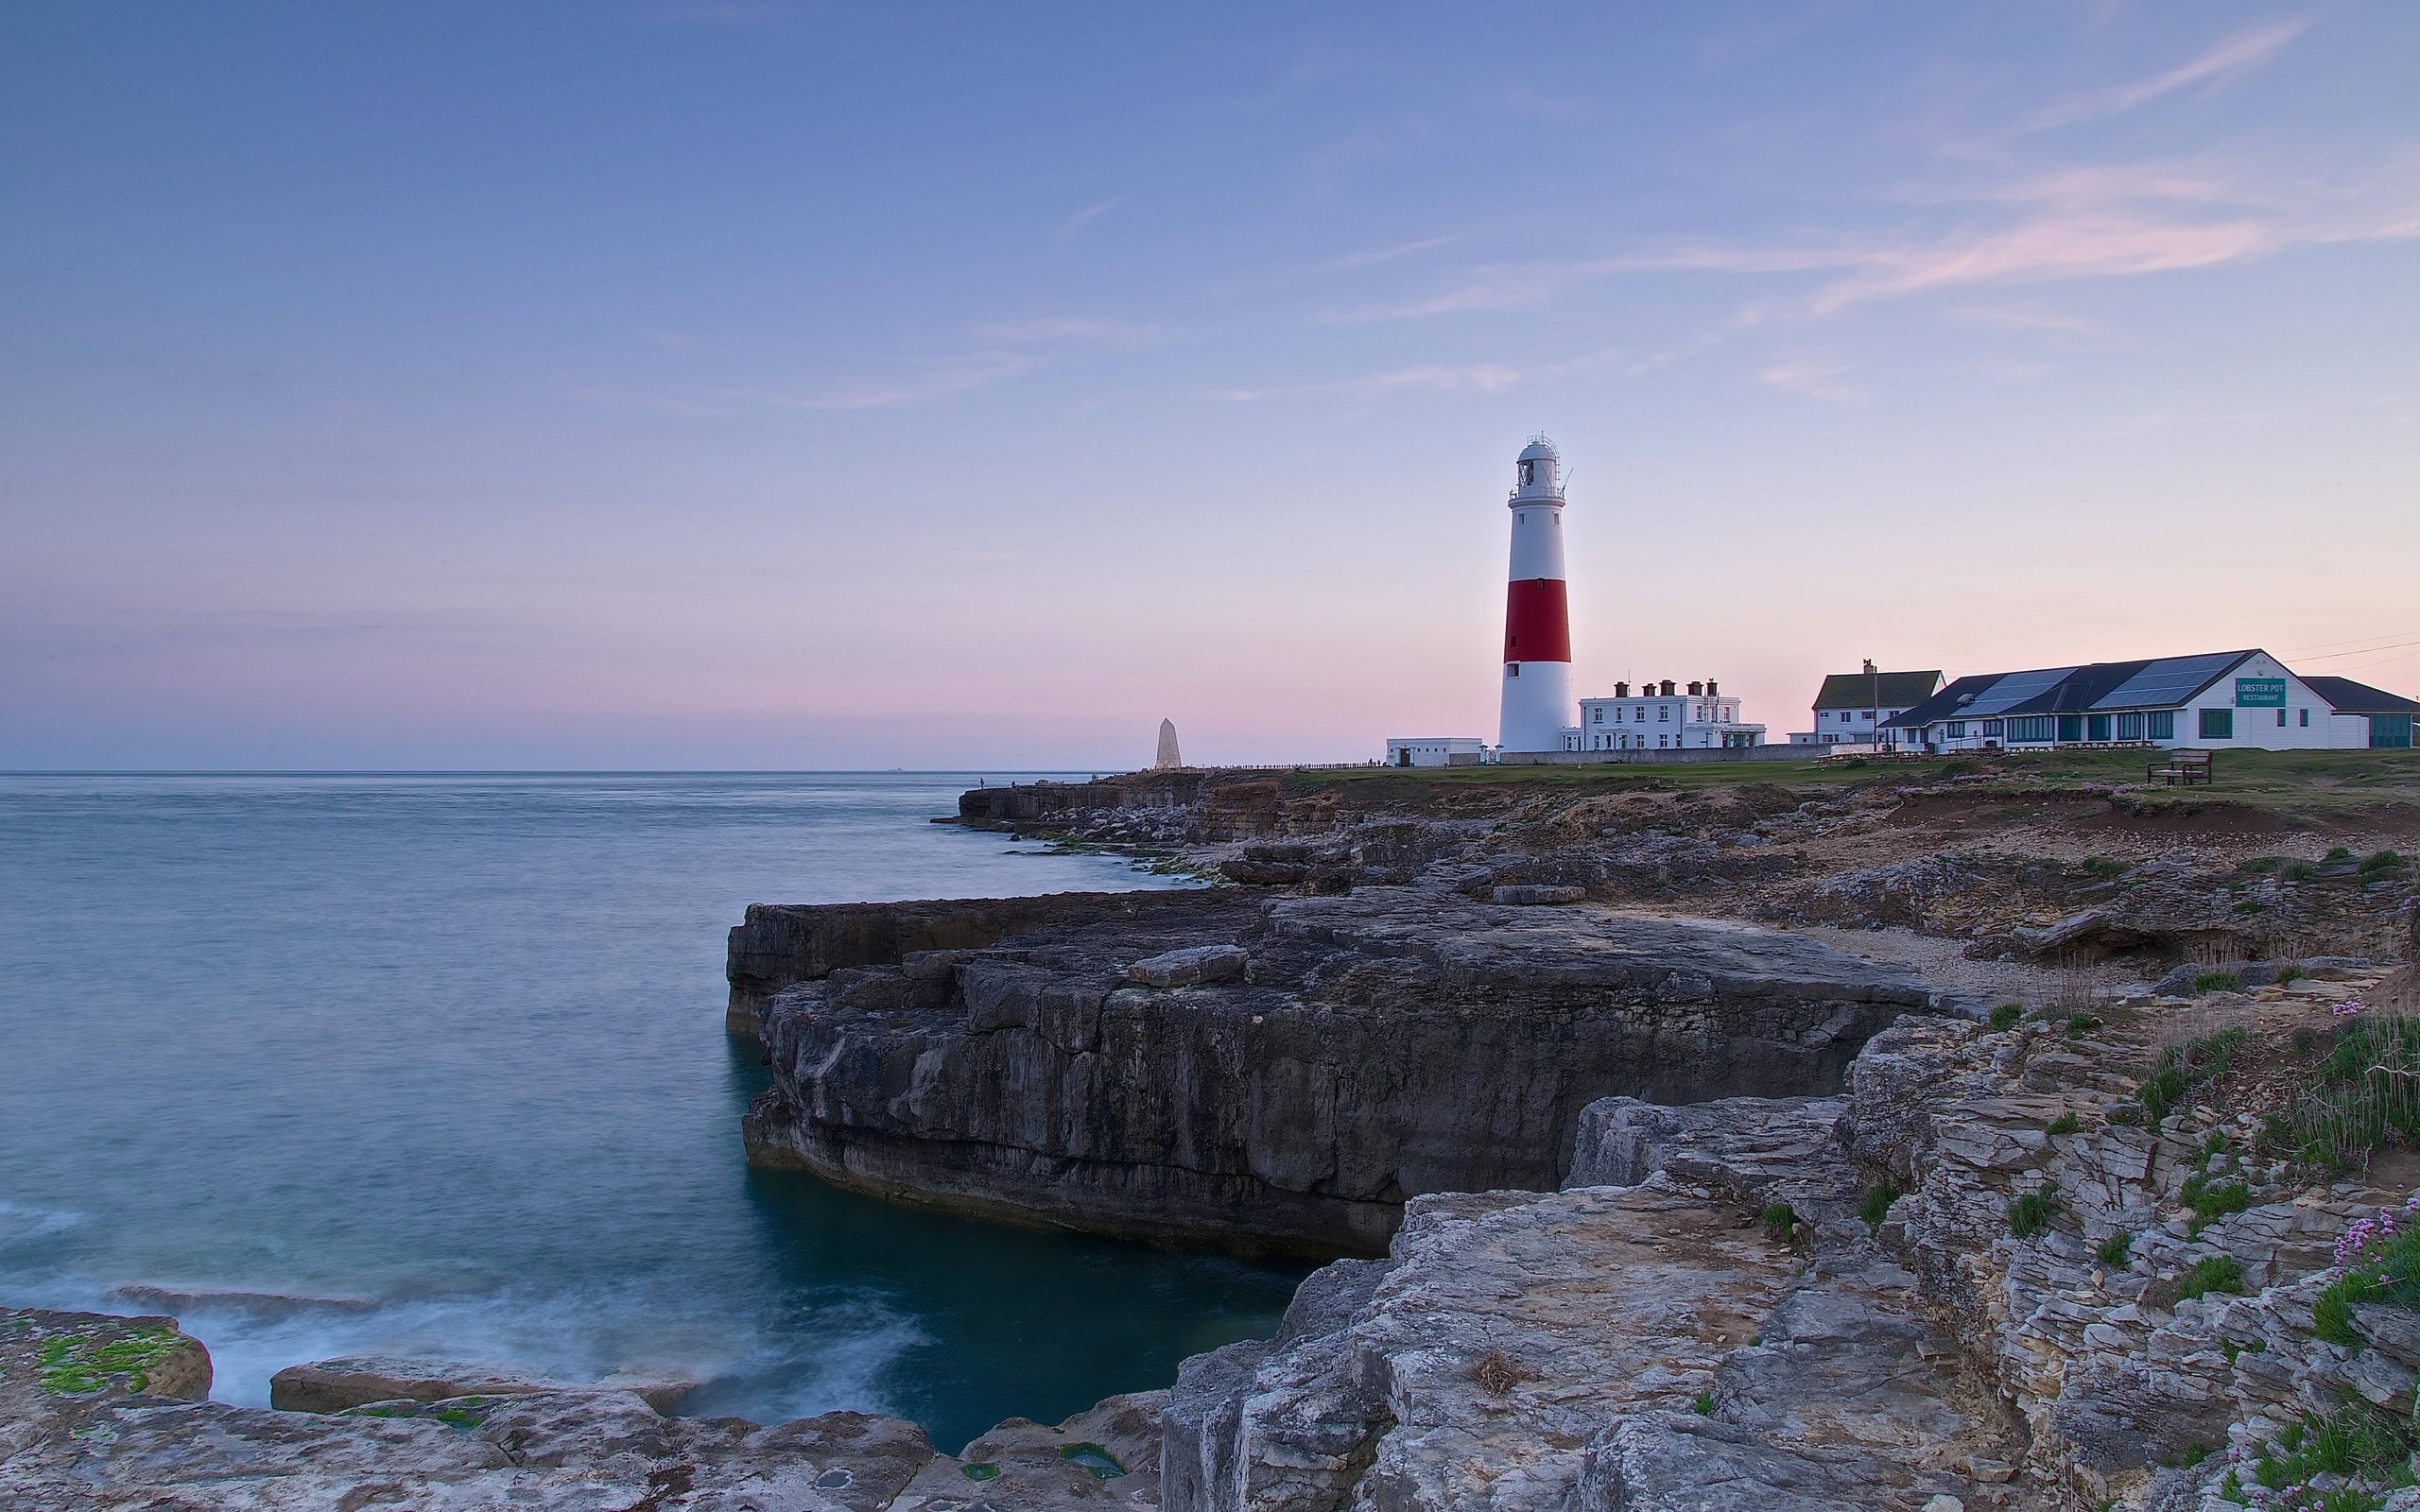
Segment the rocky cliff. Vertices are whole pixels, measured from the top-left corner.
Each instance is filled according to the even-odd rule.
[[[1229,889],[1161,895],[1150,908],[1073,918],[975,950],[933,951],[792,986],[771,997],[763,1030],[777,1083],[748,1113],[750,1158],[885,1194],[1122,1235],[1328,1254],[1378,1252],[1409,1197],[1434,1192],[1554,1187],[1565,1170],[1582,1108],[1615,1092],[1671,1102],[1838,1090],[1859,1045],[1901,1012],[1932,1000],[1916,977],[1796,937],[1748,927],[1620,915],[1599,907],[1481,904],[1443,890],[1364,888],[1348,897],[1263,899]]]
[[[2346,970],[2323,992],[2263,991],[2212,1018],[2180,1000],[2146,1004],[2111,1022],[2030,1019],[2000,1028],[1916,1016],[1875,1037],[1855,1063],[1845,1097],[1719,1100],[1678,1108],[1612,1098],[1586,1111],[1566,1192],[1478,1194],[1415,1199],[1386,1260],[1342,1263],[1312,1277],[1278,1336],[1188,1360],[1164,1412],[1163,1496],[1169,1512],[1558,1508],[1558,1512],[1957,1512],[1981,1507],[2218,1512],[2243,1505],[2370,1512],[2420,1508],[2412,1417],[2420,1345],[2419,1289],[2338,1264],[2339,1244],[2412,1223],[2411,1161],[2391,1145],[2340,1177],[2275,1149],[2281,1070],[2325,1066],[2329,1005],[2411,990]]]
[[[911,954],[936,951],[979,949],[1002,938],[1056,925],[1112,920],[1148,920],[1167,910],[1182,913],[1193,905],[1166,892],[1062,893],[1021,898],[795,905],[752,904],[728,935],[726,975],[730,989],[725,1027],[735,1035],[752,1039],[759,1033],[764,1007],[774,992],[796,983],[821,980],[838,970],[878,965],[897,965]]]

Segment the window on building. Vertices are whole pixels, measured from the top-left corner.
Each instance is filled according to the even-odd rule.
[[[1507,678],[1517,678],[1519,674],[1519,662],[1508,662],[1506,672]]]
[[[2021,718],[2011,718],[2005,721],[2006,738],[2012,742],[2048,742],[2055,737],[2055,720],[2049,716],[2030,716]]]
[[[1592,723],[1599,725],[1605,722],[1604,717],[1605,712],[1603,708],[1599,707],[1592,710]]]
[[[2083,720],[2082,715],[2063,714],[2056,717],[2056,739],[2061,742],[2081,742],[2083,737]]]
[[[2170,710],[2152,711],[2147,716],[2147,738],[2153,740],[2166,740],[2174,738],[2175,711]]]
[[[2287,710],[2281,707],[2276,710],[2275,717],[2277,728],[2284,728],[2287,724]]]
[[[2228,740],[2233,738],[2233,709],[2205,709],[2199,711],[2199,738],[2204,740]]]
[[[2111,737],[2111,716],[2107,714],[2092,714],[2087,717],[2087,740],[2096,743],[2107,743]]]
[[[2299,725],[2303,728],[2308,728],[2310,721],[2309,717],[2310,712],[2307,707],[2299,710]]]
[[[1870,723],[1874,722],[1876,716],[1876,711],[1868,710],[1863,713],[1863,718],[1866,722]]]
[[[1671,708],[1668,705],[1658,705],[1658,716],[1659,722],[1669,722]]]
[[[2005,722],[1997,719],[1987,719],[1982,722],[1982,735],[1986,738],[2005,738]]]
[[[2137,741],[2144,738],[2145,720],[2142,713],[2126,713],[2117,715],[2117,738],[2121,741]]]
[[[1962,739],[1966,737],[1966,721],[1949,721],[1945,724],[1943,730],[1944,739]]]

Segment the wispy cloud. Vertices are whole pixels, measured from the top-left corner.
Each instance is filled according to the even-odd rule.
[[[1480,266],[1451,286],[1413,301],[1325,313],[1318,318],[1332,322],[1390,320],[1533,306],[1554,301],[1582,284],[1611,277],[1668,272],[1752,275],[1826,274],[1805,298],[1803,313],[1821,317],[1864,302],[1946,290],[2124,277],[2238,264],[2304,245],[2420,238],[2420,152],[2408,152],[2374,170],[2331,180],[2308,164],[2211,161],[2055,170],[2016,176],[1958,197],[1981,220],[1935,232],[1817,236],[1773,246],[1707,244],[1622,252],[1597,258]]]
[[[1279,398],[1331,394],[1347,394],[1374,397],[1408,390],[1497,392],[1536,376],[1537,372],[1492,363],[1454,365],[1420,365],[1339,380],[1265,388],[1237,388],[1214,391],[1213,397],[1243,404]]]
[[[1278,276],[1285,280],[1315,278],[1381,265],[1457,243],[1461,239],[1458,234],[1426,237],[1381,248],[1354,252],[1290,270]]]
[[[930,358],[894,363],[887,370],[838,380],[735,384],[674,394],[648,393],[613,387],[594,387],[573,396],[590,403],[711,419],[761,408],[813,411],[856,411],[914,406],[967,393],[1101,351],[1144,343],[1166,335],[1156,327],[1102,317],[1049,316],[995,320],[974,327],[968,349]]]
[[[1968,305],[1948,311],[1949,316],[1963,322],[1999,329],[2055,335],[2084,339],[2097,339],[2109,335],[2108,328],[2096,320],[2052,309],[2032,306]]]
[[[716,391],[720,397],[778,408],[822,411],[854,411],[910,406],[966,392],[1034,371],[1049,359],[1038,352],[1001,350],[970,352],[918,365],[914,370],[894,377],[856,379],[835,384],[798,387],[735,387]]]
[[[2312,25],[2308,18],[2254,27],[2221,41],[2188,61],[2148,77],[2064,98],[2018,124],[2018,133],[2045,130],[2124,113],[2175,93],[2201,85],[2215,87],[2261,66]]]
[[[1070,242],[1086,225],[1122,204],[1122,197],[1115,197],[1080,209],[1062,221],[1054,231],[1054,238],[1061,243]]]
[[[1803,356],[1785,360],[1764,369],[1758,375],[1762,383],[1803,396],[1835,404],[1863,405],[1870,397],[1863,388],[1847,380],[1846,375],[1854,369],[1849,366],[1819,358]]]
[[[1134,343],[1166,335],[1160,328],[1114,318],[1092,317],[1039,317],[989,322],[975,327],[975,334],[979,339],[1013,345],[1037,345],[1056,347]]]

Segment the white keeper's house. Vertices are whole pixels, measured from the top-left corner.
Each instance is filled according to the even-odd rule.
[[[1941,670],[1885,672],[1866,659],[1859,672],[1826,675],[1812,708],[1812,730],[1789,734],[1791,745],[1876,744],[1886,740],[1882,731],[1885,725],[1934,695],[1944,686]]]
[[[1680,691],[1672,679],[1645,683],[1634,696],[1626,681],[1616,682],[1614,696],[1580,699],[1581,725],[1564,731],[1564,748],[1570,750],[1621,750],[1688,749],[1761,747],[1766,726],[1741,722],[1739,698],[1720,694],[1716,680],[1690,681]]]
[[[1934,752],[1979,749],[2145,745],[2162,747],[2296,749],[2410,745],[2411,714],[2420,705],[2342,679],[2300,679],[2271,654],[2257,649],[1962,677],[1880,727],[1885,743]]]

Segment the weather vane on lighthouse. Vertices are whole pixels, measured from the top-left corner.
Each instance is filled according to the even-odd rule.
[[[1562,459],[1553,444],[1540,433],[1518,454],[1516,484],[1507,504],[1512,515],[1499,740],[1503,751],[1532,752],[1559,750],[1573,714],[1565,559],[1560,521],[1564,503]]]

